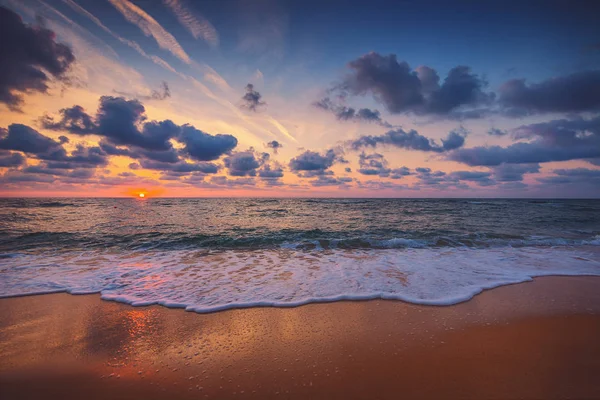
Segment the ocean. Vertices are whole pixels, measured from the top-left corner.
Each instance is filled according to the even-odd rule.
[[[0,297],[6,297],[59,292],[78,294],[100,293],[103,299],[127,303],[135,306],[157,304],[200,312],[258,306],[296,306],[313,302],[371,299],[394,299],[418,304],[445,305],[466,301],[483,290],[547,275],[600,275],[600,200],[350,199],[72,199],[51,199],[0,199]]]

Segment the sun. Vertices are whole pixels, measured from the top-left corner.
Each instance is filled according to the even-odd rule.
[[[137,195],[141,198],[144,198],[145,196],[145,194],[143,193],[139,193],[139,195]]]

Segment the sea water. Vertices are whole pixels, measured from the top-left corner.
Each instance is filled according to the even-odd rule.
[[[62,292],[77,294],[100,293],[102,298],[137,305],[159,304],[199,312],[257,306],[295,306],[313,302],[361,299],[396,299],[418,304],[447,305],[467,300],[483,290],[547,275],[600,275],[600,200],[351,199],[0,199],[0,297]]]

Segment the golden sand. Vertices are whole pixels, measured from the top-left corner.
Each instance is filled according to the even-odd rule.
[[[468,302],[448,307],[426,307],[391,301],[344,302],[309,305],[290,309],[260,308],[227,311],[203,315],[155,306],[138,308],[100,300],[99,296],[44,295],[0,300],[0,398],[5,399],[110,399],[243,398],[311,399],[486,398],[509,399],[600,398],[600,277],[549,277],[487,291]]]

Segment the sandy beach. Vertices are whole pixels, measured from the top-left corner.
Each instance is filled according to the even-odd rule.
[[[99,399],[254,398],[370,398],[461,398],[592,399],[600,396],[600,277],[545,277],[526,283],[507,286],[487,291],[464,303],[446,307],[417,306],[396,301],[342,302],[310,305],[294,308],[258,308],[201,314],[155,306],[138,308],[100,300],[98,295],[78,296],[59,294],[0,299],[0,390],[2,399],[77,398]]]

